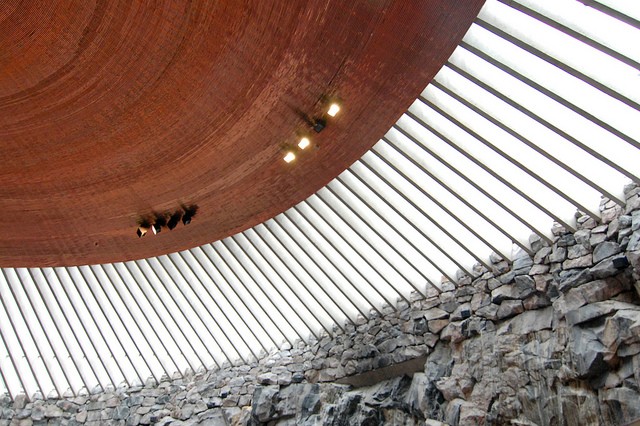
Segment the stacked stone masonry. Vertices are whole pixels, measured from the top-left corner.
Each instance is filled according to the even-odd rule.
[[[134,388],[112,390],[60,400],[37,399],[29,402],[22,395],[12,400],[7,396],[0,401],[0,425],[241,425],[276,424],[281,425],[316,424],[338,425],[415,424],[500,424],[547,425],[623,424],[640,418],[640,190],[635,184],[625,187],[626,207],[603,199],[600,224],[588,216],[577,215],[577,232],[569,232],[560,226],[553,227],[553,245],[535,235],[530,238],[533,256],[521,250],[511,262],[492,254],[490,271],[478,265],[473,270],[474,276],[459,275],[457,285],[445,281],[442,294],[435,292],[383,308],[384,315],[372,314],[319,339],[284,347],[248,365],[226,365],[222,369],[186,373],[182,377]],[[360,388],[334,383],[339,379],[426,356],[425,370]]]

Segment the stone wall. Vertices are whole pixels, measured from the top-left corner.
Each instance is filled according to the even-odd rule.
[[[0,403],[0,425],[62,424],[107,425],[329,424],[333,425],[370,424],[502,424],[621,424],[640,418],[640,190],[634,184],[625,188],[626,208],[605,200],[601,203],[602,219],[600,225],[586,215],[577,217],[577,232],[571,233],[556,225],[552,246],[535,236],[530,239],[534,257],[520,251],[512,263],[492,254],[490,271],[476,265],[473,277],[460,275],[458,285],[443,283],[444,292],[399,302],[397,307],[384,307],[382,317],[373,311],[369,319],[361,318],[330,336],[286,346],[249,365],[226,366],[216,371],[187,372],[183,377],[158,384],[150,381],[145,387],[114,390],[62,400],[11,401],[6,396]],[[370,386],[355,388],[337,381],[423,357],[427,360],[422,371],[385,380]]]

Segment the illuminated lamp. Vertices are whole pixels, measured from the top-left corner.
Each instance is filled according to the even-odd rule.
[[[301,138],[298,144],[298,147],[303,150],[307,148],[310,144],[310,142],[309,138],[305,137]]]
[[[292,151],[288,151],[284,157],[284,161],[288,163],[291,163],[294,159],[295,161],[296,156],[295,155]]]
[[[340,106],[336,103],[332,103],[329,107],[327,114],[332,117],[335,117],[338,113],[340,110]]]

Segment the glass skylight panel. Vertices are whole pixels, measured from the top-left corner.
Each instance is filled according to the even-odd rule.
[[[451,69],[445,67],[437,76],[436,80],[449,88],[459,95],[463,94],[471,104],[483,111],[499,123],[507,123],[505,127],[515,132],[534,146],[538,147],[554,158],[559,160],[567,167],[578,172],[584,177],[591,175],[594,169],[598,169],[599,173],[598,182],[611,192],[621,195],[621,186],[612,186],[616,183],[621,183],[619,174],[613,168],[606,164],[572,141],[557,133],[551,127],[537,121],[523,111],[516,109],[522,107],[518,105],[507,105],[505,101],[489,93]],[[457,58],[458,49],[451,58]]]
[[[419,184],[423,179],[412,180],[401,171],[393,169],[381,159],[371,153],[367,153],[360,162],[351,167],[356,172],[361,169],[370,170],[366,167],[373,167],[385,180],[389,188],[387,197],[393,197],[392,193],[401,194],[413,203],[411,209],[417,216],[429,221],[435,226],[439,225],[441,232],[447,232],[452,235],[447,237],[458,241],[454,244],[440,240],[441,246],[449,250],[451,254],[462,257],[464,262],[467,255],[467,265],[474,263],[470,259],[473,253],[478,260],[487,257],[491,250],[478,239],[456,219],[448,213],[429,196],[429,187],[422,189]],[[375,148],[380,148],[385,142],[379,142]]]
[[[324,217],[319,215],[305,201],[294,208],[294,212],[304,218],[307,226],[317,230],[320,242],[324,241],[336,248],[344,259],[354,264],[356,268],[381,290],[388,298],[393,296],[400,289],[401,294],[409,294],[410,290],[404,284],[404,277],[396,272],[387,264],[385,259],[376,255],[372,248],[365,243],[361,243],[358,237],[336,232],[336,230],[328,224]]]
[[[293,285],[296,285],[296,281],[300,283],[310,294],[317,302],[316,306],[322,306],[335,322],[341,324],[348,317],[353,319],[358,314],[352,305],[338,306],[333,298],[332,300],[327,291],[327,280],[317,268],[312,272],[308,270],[313,267],[313,262],[305,261],[306,255],[295,244],[291,244],[289,240],[279,233],[273,233],[263,224],[253,229],[270,244],[276,243],[277,250],[281,253],[280,259],[286,261],[286,266],[294,275]]]
[[[640,49],[635,41],[640,37],[640,30],[630,26],[610,16],[604,14],[591,7],[574,0],[559,0],[543,2],[532,0],[518,0],[516,4],[521,4],[570,29],[635,61],[640,61]],[[623,0],[621,6],[625,5],[638,7],[638,3],[634,1]]]
[[[602,4],[606,6],[629,16],[636,20],[640,21],[640,5],[638,2],[631,0],[598,0],[597,2]]]
[[[366,276],[366,266],[362,264],[360,269],[345,259],[342,252],[338,250],[337,244],[343,245],[345,243],[331,243],[309,223],[299,219],[302,219],[299,213],[294,210],[279,216],[281,223],[286,226],[287,222],[296,224],[298,230],[305,235],[313,245],[331,265],[331,269],[336,269],[342,276],[337,277],[337,282],[347,282],[351,285],[344,290],[350,294],[356,300],[361,299],[363,309],[376,308],[386,302],[383,297],[376,288],[372,286]]]
[[[256,268],[251,259],[233,239],[229,238],[222,241],[226,249],[233,257],[233,263],[241,276],[241,280],[247,287],[249,293],[254,294],[257,299],[260,306],[265,312],[269,319],[269,322],[273,322],[275,327],[270,328],[270,332],[278,337],[279,340],[290,339],[291,336],[306,335],[309,331],[303,328],[304,324],[298,320],[296,315],[287,302],[264,277],[259,269]]]
[[[598,120],[596,124],[609,126],[608,133],[591,123],[587,123],[591,129],[595,128],[614,145],[618,146],[628,143],[621,139],[621,132],[637,139],[640,134],[638,127],[633,125],[634,120],[640,118],[640,112],[616,100],[585,82],[575,78],[557,68],[497,36],[477,26],[473,26],[464,39],[474,49],[479,49],[482,54],[489,52],[493,59],[499,61],[508,72],[515,72],[528,79],[542,87],[534,90],[544,90],[549,91],[556,97],[554,102],[563,102],[567,108],[575,110],[575,114],[584,115],[584,119],[569,116],[569,120],[579,120],[581,125],[585,120]],[[465,49],[458,49],[453,58],[464,63],[464,58],[473,59],[476,51],[472,54]],[[462,68],[473,70],[477,67],[487,65],[482,63],[478,64],[479,57],[475,63]],[[514,79],[496,68],[495,73],[500,74],[501,78]]]
[[[307,339],[310,333],[317,334],[320,328],[320,324],[316,318],[310,312],[309,307],[305,305],[299,295],[286,285],[272,264],[268,263],[265,256],[257,250],[255,246],[250,242],[245,234],[240,234],[231,238],[237,246],[242,248],[250,260],[252,267],[255,271],[263,276],[266,281],[263,287],[267,292],[273,293],[272,298],[275,300],[281,299],[282,301],[272,306],[274,316],[281,315],[285,316],[296,330],[297,335]]]
[[[605,54],[587,46],[569,35],[564,34],[503,4],[494,0],[487,2],[478,17],[495,26],[499,26],[503,31],[515,36],[524,42],[587,76],[636,102],[640,101],[640,81],[637,77],[637,71]]]
[[[461,248],[434,223],[425,210],[420,210],[414,200],[392,187],[388,181],[383,181],[384,176],[377,170],[374,171],[364,166],[364,162],[357,162],[350,170],[369,183],[375,193],[375,197],[389,204],[402,213],[404,217],[414,228],[407,231],[412,234],[420,233],[426,234],[422,238],[430,238],[433,242],[427,242],[425,246],[432,246],[432,251],[438,252],[436,261],[446,263],[451,268],[448,272],[453,275],[459,267],[473,264],[473,258]],[[448,256],[445,261],[442,256]],[[405,180],[402,186],[406,186]]]
[[[283,287],[295,295],[295,299],[305,306],[306,317],[311,316],[321,326],[330,331],[333,320],[331,313],[327,308],[331,302],[324,295],[318,294],[317,296],[307,287],[305,282],[299,279],[290,265],[291,264],[276,241],[270,240],[270,236],[263,237],[257,230],[257,226],[241,234],[256,248],[256,253],[263,257],[283,285]],[[315,328],[317,334],[320,328]]]

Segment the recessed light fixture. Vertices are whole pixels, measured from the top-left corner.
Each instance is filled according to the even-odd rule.
[[[172,215],[167,223],[167,226],[169,230],[173,230],[177,225],[182,217],[183,213],[182,210],[178,210]]]
[[[327,112],[328,115],[332,117],[335,117],[338,113],[340,110],[340,106],[336,103],[332,103],[329,108]]]
[[[193,217],[195,216],[198,209],[199,208],[195,205],[191,205],[193,206],[185,207],[183,205],[184,213],[182,219],[183,224],[186,225],[190,224]]]
[[[147,224],[141,224],[138,228],[136,232],[139,238],[145,236],[149,230],[149,225]]]
[[[292,151],[288,151],[284,157],[284,161],[288,163],[292,162],[296,157],[294,153]]]
[[[310,141],[309,138],[305,137],[301,138],[298,144],[298,147],[301,149],[305,149],[310,145]]]

